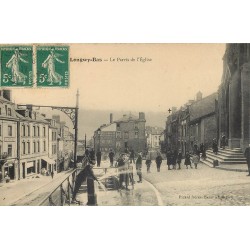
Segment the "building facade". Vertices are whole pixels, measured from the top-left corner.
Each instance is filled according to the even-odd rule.
[[[121,119],[113,121],[113,114],[110,115],[110,124],[103,125],[98,129],[94,132],[94,145],[96,152],[99,148],[102,151],[107,152],[111,149],[118,153],[133,149],[136,152],[143,152],[147,149],[147,144],[145,130],[145,125],[146,121],[144,112],[139,112],[139,118],[131,115],[124,115]]]
[[[159,127],[156,127],[146,126],[146,130],[147,146],[148,150],[156,150],[160,149],[161,144],[160,142],[160,138],[163,133],[164,129]]]
[[[211,147],[213,139],[217,137],[218,133],[217,114],[218,109],[217,100],[217,93],[214,93],[204,98],[202,98],[201,92],[198,92],[196,96],[196,100],[190,100],[182,107],[178,110],[172,108],[172,114],[167,117],[165,133],[165,144],[167,150],[180,151],[184,154],[188,151],[192,152],[195,144],[200,145],[202,142],[207,148]]]
[[[229,148],[240,148],[244,151],[250,142],[250,115],[249,111],[250,101],[250,92],[249,88],[250,84],[250,44],[245,44],[227,44],[225,53],[223,59],[223,71],[222,80],[218,90],[218,137],[221,138],[223,134],[227,138]]]
[[[15,110],[15,106],[11,99],[11,92],[8,90],[0,90],[0,170],[2,178],[5,178],[7,174],[11,179],[18,179],[18,136],[17,129],[19,120],[16,114]]]

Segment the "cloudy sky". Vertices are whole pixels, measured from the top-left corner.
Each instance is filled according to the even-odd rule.
[[[175,106],[179,107],[189,99],[193,99],[198,91],[202,92],[204,97],[216,91],[220,83],[222,74],[222,59],[225,49],[225,44],[72,44],[70,48],[70,56],[72,59],[77,58],[92,59],[94,57],[103,61],[101,62],[70,62],[70,87],[67,89],[17,89],[13,91],[13,97],[16,103],[30,103],[48,105],[71,106],[75,106],[75,97],[77,89],[79,89],[80,95],[80,109],[112,110],[149,111],[164,112],[170,107]],[[140,57],[149,59],[145,62],[138,60]],[[134,61],[130,61],[133,57]]]

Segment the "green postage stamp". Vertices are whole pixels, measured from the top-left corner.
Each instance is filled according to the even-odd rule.
[[[2,87],[33,87],[33,46],[4,46],[0,48],[0,78],[1,76],[0,85]]]
[[[69,46],[36,46],[36,58],[37,80],[37,87],[69,87]]]

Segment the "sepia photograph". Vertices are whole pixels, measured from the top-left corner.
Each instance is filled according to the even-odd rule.
[[[249,112],[250,94],[250,43],[221,43],[105,44],[74,44],[0,44],[0,51],[0,206],[243,206],[250,205],[250,116]]]

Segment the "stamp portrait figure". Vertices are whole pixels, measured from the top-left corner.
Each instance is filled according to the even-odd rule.
[[[56,72],[55,65],[56,61],[60,63],[64,63],[65,62],[59,59],[59,58],[61,55],[54,52],[54,49],[52,49],[51,48],[50,53],[46,59],[42,64],[42,67],[47,68],[48,76],[48,83],[49,81],[51,86],[54,83],[59,83],[59,85],[61,85],[63,77],[63,76]]]
[[[24,55],[20,53],[18,49],[15,49],[14,53],[10,59],[6,64],[6,67],[11,69],[12,77],[13,86],[14,85],[18,84],[16,83],[21,83],[25,84],[27,76],[20,71],[20,67],[19,66],[20,62],[27,63],[29,63],[21,56],[25,56]]]

